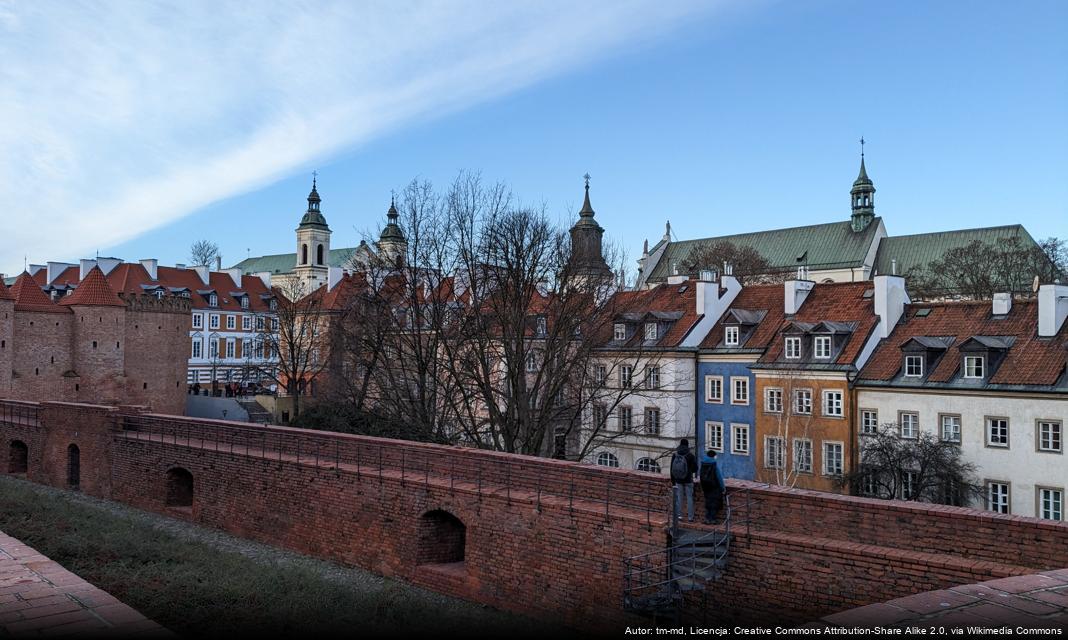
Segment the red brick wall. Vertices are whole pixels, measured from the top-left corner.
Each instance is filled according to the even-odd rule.
[[[143,306],[139,305],[125,314],[126,358],[125,364],[126,384],[125,403],[147,406],[158,412],[180,415],[184,413],[187,394],[186,374],[190,350],[188,334],[191,328],[191,314],[187,311],[183,313],[176,313],[166,308],[156,308],[147,300]]]
[[[11,393],[12,378],[11,374],[14,360],[13,328],[14,324],[14,300],[0,299],[0,397],[9,397]]]
[[[17,436],[30,445],[30,479],[64,486],[67,445],[73,442],[82,448],[82,490],[278,546],[356,566],[487,604],[591,629],[616,630],[631,618],[621,610],[625,558],[662,547],[666,538],[667,484],[647,474],[504,454],[363,437],[144,414],[117,423],[114,412],[97,407],[46,402],[41,408],[41,428],[0,423],[0,443]],[[732,481],[735,535],[726,576],[704,593],[691,594],[691,605],[704,605],[710,620],[758,623],[811,620],[831,612],[942,587],[1068,565],[1068,525],[945,507],[893,503]],[[458,539],[459,529],[429,527],[425,515],[439,510],[451,514],[464,524],[464,563],[433,564],[455,558],[434,555]],[[166,504],[168,470],[186,468],[194,478],[193,508],[169,508]],[[746,488],[753,520],[748,536],[742,525]]]
[[[72,306],[73,318],[71,342],[72,360],[72,369],[78,373],[78,392],[73,397],[79,402],[119,403],[123,400],[125,392],[124,365],[126,341],[125,328],[125,307],[100,307]]]
[[[43,313],[19,311],[14,314],[13,330],[10,340],[14,347],[12,387],[10,397],[28,400],[70,400],[74,398],[76,380],[62,375],[73,368],[71,353],[71,339],[73,315],[65,313]]]

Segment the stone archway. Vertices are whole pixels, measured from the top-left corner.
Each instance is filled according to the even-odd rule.
[[[434,510],[426,513],[419,520],[417,559],[417,565],[434,564],[453,564],[465,562],[466,527],[460,519],[445,510]]]

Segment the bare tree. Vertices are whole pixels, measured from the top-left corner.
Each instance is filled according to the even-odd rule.
[[[813,420],[813,395],[819,391],[813,387],[813,381],[791,371],[781,371],[775,386],[768,385],[765,389],[765,398],[753,398],[757,402],[774,403],[774,406],[765,406],[766,412],[775,414],[775,430],[772,436],[778,440],[778,451],[769,451],[765,444],[765,456],[773,456],[766,468],[774,475],[773,484],[794,487],[800,474],[812,474],[814,458],[810,433]],[[769,388],[778,395],[771,399],[767,397]]]
[[[886,499],[900,499],[962,506],[981,498],[983,491],[981,484],[975,479],[976,466],[962,460],[959,444],[941,440],[933,433],[922,431],[914,438],[900,437],[900,425],[890,423],[882,426],[878,433],[865,437],[861,445],[859,466],[840,480],[841,485],[851,487],[851,493]]]
[[[212,266],[221,255],[217,244],[207,239],[201,239],[193,243],[190,247],[190,263],[193,265],[201,265]]]
[[[1067,261],[1065,243],[1052,237],[1035,244],[1014,237],[994,244],[976,240],[965,246],[948,250],[939,259],[923,265],[915,265],[905,273],[911,295],[916,299],[927,299],[957,296],[973,299],[989,299],[997,292],[1009,292],[1019,295],[1031,295],[1033,278],[1038,277],[1041,282],[1050,282],[1064,276]]]
[[[726,264],[732,267],[732,274],[744,285],[781,282],[788,277],[789,273],[774,269],[768,260],[752,247],[747,245],[738,245],[726,240],[716,240],[710,243],[701,244],[693,248],[683,263],[691,276],[697,276],[701,270],[712,270],[720,273]]]

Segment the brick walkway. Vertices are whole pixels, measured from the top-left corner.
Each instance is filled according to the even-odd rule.
[[[821,619],[823,623],[846,627],[910,627],[958,627],[977,626],[981,627],[1068,628],[1068,568],[1025,576],[1017,576],[918,594],[834,614]]]
[[[94,636],[135,636],[173,638],[173,634],[107,593],[91,585],[19,541],[0,532],[0,637],[50,637],[71,635]]]

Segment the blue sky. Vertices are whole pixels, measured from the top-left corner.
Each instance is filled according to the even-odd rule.
[[[1022,222],[1035,237],[1068,236],[1068,2],[860,2],[855,1],[560,4],[520,11],[489,4],[431,4],[416,3],[355,15],[328,3],[293,2],[269,17],[246,17],[241,34],[229,30],[240,5],[190,10],[155,6],[133,15],[129,4],[102,18],[47,4],[34,15],[0,0],[0,57],[21,63],[0,68],[0,139],[0,201],[15,230],[0,248],[0,272],[21,271],[24,252],[31,263],[101,255],[183,262],[194,239],[218,241],[228,265],[251,255],[294,251],[294,229],[304,209],[312,170],[316,170],[334,247],[350,246],[380,225],[392,190],[419,176],[444,186],[462,169],[480,170],[486,179],[507,181],[523,201],[546,204],[551,214],[567,221],[581,205],[582,173],[591,173],[593,205],[608,235],[636,259],[644,238],[658,239],[668,218],[679,239],[847,219],[849,188],[857,173],[860,135],[867,139],[867,167],[878,191],[875,206],[893,235]],[[99,22],[100,34],[139,33],[131,44],[118,37],[42,58],[28,42],[71,37],[87,20]],[[84,67],[38,86],[42,75],[73,60]]]

